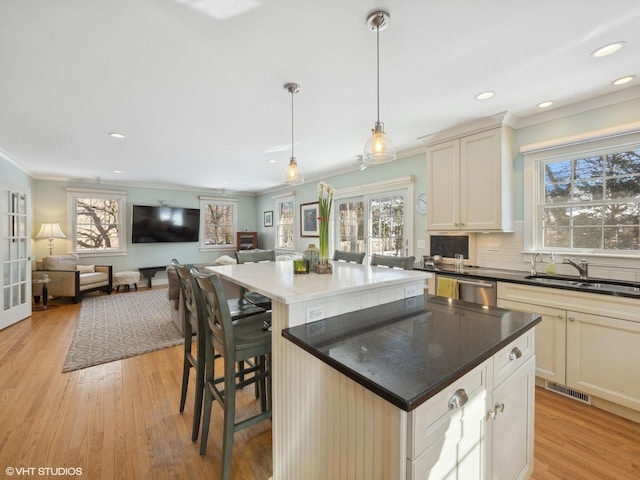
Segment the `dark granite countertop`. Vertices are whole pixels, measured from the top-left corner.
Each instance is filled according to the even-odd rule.
[[[525,272],[479,267],[473,267],[465,266],[462,272],[456,272],[454,265],[444,265],[440,268],[422,267],[416,263],[414,270],[425,271],[449,276],[474,278],[530,285],[542,287],[553,288],[606,295],[627,297],[640,299],[640,283],[597,278],[590,278],[588,283],[581,281],[578,276],[570,276],[538,274],[536,278],[526,278],[531,275]]]
[[[510,311],[493,307],[485,307],[467,302],[425,295],[394,302],[282,330],[284,337],[386,400],[406,411],[412,410],[480,364],[540,321],[537,315]]]

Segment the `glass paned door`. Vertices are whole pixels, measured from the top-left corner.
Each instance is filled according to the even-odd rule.
[[[337,222],[337,230],[336,249],[349,252],[362,252],[366,251],[365,221],[365,201],[361,198],[353,198],[349,199],[343,199],[336,202]]]
[[[0,184],[0,275],[2,279],[2,294],[0,298],[0,330],[31,315],[31,278],[29,220],[29,191],[25,188]]]

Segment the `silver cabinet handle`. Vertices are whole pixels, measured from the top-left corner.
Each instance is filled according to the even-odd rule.
[[[564,318],[563,315],[559,315],[561,314],[557,315],[557,318],[561,320]]]
[[[576,320],[572,317],[570,317],[567,319],[571,322],[573,322]]]
[[[450,398],[448,404],[449,410],[462,407],[467,403],[468,397],[464,389],[457,389]]]
[[[518,347],[514,347],[511,351],[509,355],[509,361],[516,360],[522,357],[522,353],[520,349]]]

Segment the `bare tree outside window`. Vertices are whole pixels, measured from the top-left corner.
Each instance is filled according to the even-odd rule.
[[[284,249],[294,249],[294,226],[295,218],[294,199],[284,199],[276,203],[276,218],[277,222],[276,229],[277,233],[276,242],[276,247]]]
[[[120,248],[120,206],[118,200],[110,199],[84,198],[76,197],[76,245],[77,251],[111,250]]]
[[[542,164],[544,173],[544,187],[542,207],[543,226],[542,239],[544,248],[575,249],[585,249],[597,251],[636,251],[640,249],[640,149],[569,160],[551,161]]]

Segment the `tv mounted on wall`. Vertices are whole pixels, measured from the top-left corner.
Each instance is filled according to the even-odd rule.
[[[150,206],[134,205],[132,215],[132,243],[184,242],[197,242],[199,238],[200,210],[191,208],[180,208],[164,206]]]

